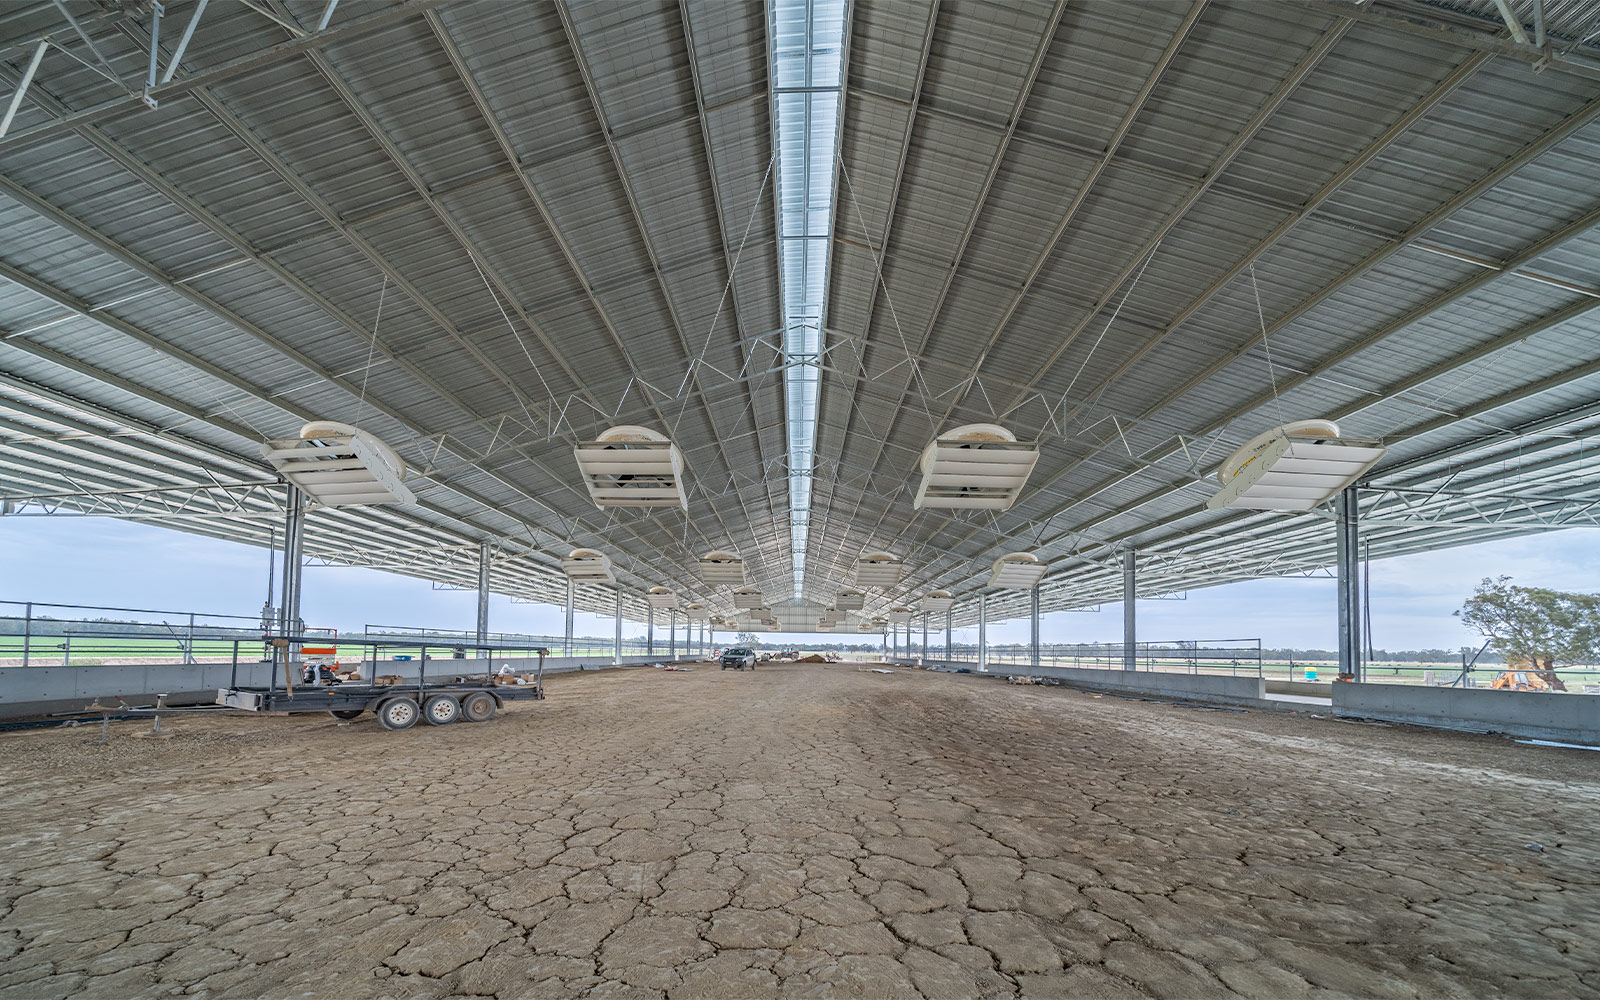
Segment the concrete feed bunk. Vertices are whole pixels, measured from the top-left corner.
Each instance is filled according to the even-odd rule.
[[[324,717],[176,719],[168,741],[137,741],[126,723],[101,747],[87,728],[0,734],[5,853],[0,854],[0,987],[28,997],[157,995],[177,988],[211,996],[577,996],[588,991],[646,997],[809,996],[1297,996],[1323,989],[1354,996],[1600,995],[1592,937],[1600,859],[1593,836],[1600,791],[1592,754],[1531,748],[1492,738],[1251,712],[1202,711],[1057,688],[1010,687],[977,677],[898,670],[888,676],[841,665],[773,665],[757,673],[644,671],[549,676],[547,703],[509,706],[495,725],[430,728],[394,735]]]

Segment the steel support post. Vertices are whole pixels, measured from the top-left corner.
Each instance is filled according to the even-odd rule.
[[[977,667],[980,672],[987,670],[987,593],[979,593],[979,602]]]
[[[928,655],[929,615],[925,612],[923,621],[921,659],[925,664],[929,656]]]
[[[287,485],[284,539],[284,557],[282,570],[281,597],[278,623],[280,634],[293,635],[299,633],[301,586],[300,580],[302,541],[304,522],[304,494],[295,486]]]
[[[568,657],[573,655],[574,612],[575,594],[575,584],[569,577],[567,584],[565,611],[565,642],[564,655]]]
[[[654,606],[647,608],[646,656],[654,657]]]
[[[619,587],[616,591],[614,640],[614,664],[620,665],[622,657],[622,593]]]
[[[480,541],[479,552],[476,633],[476,640],[480,647],[486,646],[488,637],[490,556],[490,547],[488,541]],[[486,650],[480,649],[477,655],[486,655]]]
[[[303,630],[300,613],[301,594],[302,544],[305,510],[305,496],[297,487],[291,484],[286,486],[286,511],[284,537],[284,557],[282,571],[282,594],[278,625],[280,636],[300,635]],[[293,643],[283,652],[287,661],[299,660],[299,643]]]
[[[1338,589],[1338,608],[1339,673],[1344,679],[1364,681],[1361,622],[1362,594],[1359,559],[1359,500],[1356,488],[1350,486],[1336,496],[1336,554]]]
[[[1040,634],[1040,589],[1036,585],[1032,590],[1030,596],[1031,627],[1030,638],[1030,661],[1033,667],[1040,667],[1041,659]]]
[[[945,619],[945,659],[948,661],[952,659],[953,655],[953,607],[947,608]]]
[[[1136,552],[1133,548],[1124,549],[1123,557],[1123,668],[1132,671],[1137,669],[1136,591],[1137,585]]]

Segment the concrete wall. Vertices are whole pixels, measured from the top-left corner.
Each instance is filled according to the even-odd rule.
[[[988,675],[1003,676],[1013,674],[1056,679],[1072,687],[1156,697],[1263,708],[1280,707],[1265,699],[1265,681],[1257,676],[1229,677],[1197,674],[1109,669],[996,665]],[[975,664],[928,660],[926,666],[950,669],[971,669],[976,673]]]
[[[1600,743],[1600,696],[1364,683],[1335,683],[1332,704],[1337,715],[1472,731],[1594,745]]]
[[[1270,694],[1282,694],[1311,697],[1332,698],[1333,682],[1318,682],[1278,680],[1266,679],[1266,691]]]
[[[119,700],[131,705],[153,705],[156,694],[169,694],[168,704],[176,706],[213,703],[217,689],[229,686],[232,664],[173,664],[122,666],[0,667],[0,719],[78,711],[98,698],[103,704],[117,705]],[[509,666],[513,672],[534,672],[539,664],[536,658],[495,657],[490,663],[482,659],[428,659],[426,676],[431,680],[450,680],[453,676],[479,674]],[[236,681],[240,687],[267,687],[272,680],[281,688],[283,681],[281,664],[274,679],[271,663],[240,662]],[[550,657],[544,668],[547,674],[612,668],[610,656],[587,657]],[[422,662],[381,660],[375,673],[398,675],[408,681],[416,682]],[[640,666],[668,660],[664,657],[623,657],[622,666]],[[363,675],[371,674],[371,664],[364,666]]]

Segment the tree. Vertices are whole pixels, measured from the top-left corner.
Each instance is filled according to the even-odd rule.
[[[761,643],[756,634],[749,632],[740,632],[736,634],[735,640],[738,646],[750,648],[760,647]]]
[[[1527,664],[1556,690],[1566,690],[1554,672],[1557,662],[1574,663],[1592,660],[1600,649],[1600,596],[1515,586],[1506,575],[1493,580],[1486,577],[1456,615],[1487,637],[1504,657],[1507,665]]]

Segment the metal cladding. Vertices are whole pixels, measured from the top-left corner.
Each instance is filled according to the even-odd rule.
[[[834,603],[834,607],[841,610],[861,610],[864,606],[866,595],[860,590],[852,588],[839,590]]]
[[[596,550],[579,548],[574,550],[561,561],[562,568],[565,574],[575,582],[612,584],[616,582],[610,557]]]
[[[744,561],[736,553],[718,550],[707,553],[699,561],[702,580],[711,585],[743,585],[746,580],[746,570]]]
[[[596,440],[578,445],[574,452],[584,483],[598,507],[674,507],[687,510],[687,500],[683,487],[684,464],[681,450],[664,435],[640,426],[626,425],[611,428],[601,433]]]
[[[374,436],[351,425],[328,421],[315,421],[304,424],[297,438],[272,440],[262,446],[262,454],[275,470],[314,500],[326,506],[413,503],[416,496],[402,483],[407,467],[394,450]]]
[[[924,449],[920,463],[922,476],[913,504],[916,509],[929,508],[1009,510],[1017,500],[1038,460],[1038,444],[1019,442],[1011,432],[995,424],[970,424],[955,428],[939,436]]]
[[[670,589],[663,587],[651,587],[646,594],[646,600],[650,607],[657,610],[668,610],[676,607],[676,596]]]
[[[992,565],[992,570],[988,585],[993,588],[1015,590],[1028,590],[1034,588],[1042,581],[1048,570],[1049,566],[1030,553],[1011,553],[997,558]]]
[[[1206,501],[1209,509],[1228,507],[1257,510],[1304,511],[1318,506],[1358,480],[1382,458],[1386,449],[1374,442],[1353,442],[1340,440],[1338,425],[1325,419],[1291,422],[1262,434],[1236,449],[1218,470],[1217,477],[1223,488]]]
[[[701,583],[697,558],[707,545],[738,546],[750,586],[819,611],[854,580],[860,553],[901,552],[909,566],[874,607],[948,589],[954,627],[972,623],[995,557],[1026,549],[1053,567],[1036,591],[988,591],[996,620],[1120,599],[1119,547],[1139,550],[1142,584],[1167,593],[1333,566],[1337,533],[1326,518],[1285,516],[1272,480],[1335,446],[1387,446],[1359,480],[1362,548],[1375,559],[1587,523],[1600,481],[1600,299],[1594,295],[1600,215],[1591,165],[1600,160],[1593,0],[1137,4],[1016,3],[989,17],[953,4],[690,0],[661,6],[432,3],[210,4],[173,78],[138,101],[156,4],[11,3],[0,21],[17,80],[41,37],[90,51],[62,11],[117,12],[81,19],[89,42],[126,87],[51,48],[0,137],[0,205],[8,281],[0,281],[0,512],[113,515],[261,547],[274,543],[289,497],[262,459],[262,441],[294,444],[306,421],[341,420],[393,446],[409,468],[366,503],[324,492],[305,518],[305,557],[475,587],[480,541],[495,547],[494,589],[522,601],[565,605],[569,547],[607,551],[624,579],[623,616],[643,620],[650,580],[707,605],[726,605],[726,591]],[[1252,463],[1222,486],[1209,482],[1220,458],[1286,417],[1335,417],[1339,438]],[[645,475],[576,457],[631,426],[671,440],[595,449],[597,462],[682,451]],[[1024,485],[939,479],[1000,456],[1034,464]],[[1496,9],[1540,12],[1547,44],[1512,45]],[[975,420],[1002,424],[1024,450],[941,440]],[[610,617],[618,594],[580,586],[573,607]],[[643,500],[669,507],[597,508],[597,502]]]
[[[879,552],[864,554],[856,561],[854,579],[857,587],[876,587],[883,588],[892,587],[899,583],[903,569],[903,563],[896,557],[888,553]]]
[[[932,591],[922,598],[921,607],[923,611],[932,613],[943,612],[951,609],[954,603],[954,599],[950,591]]]

